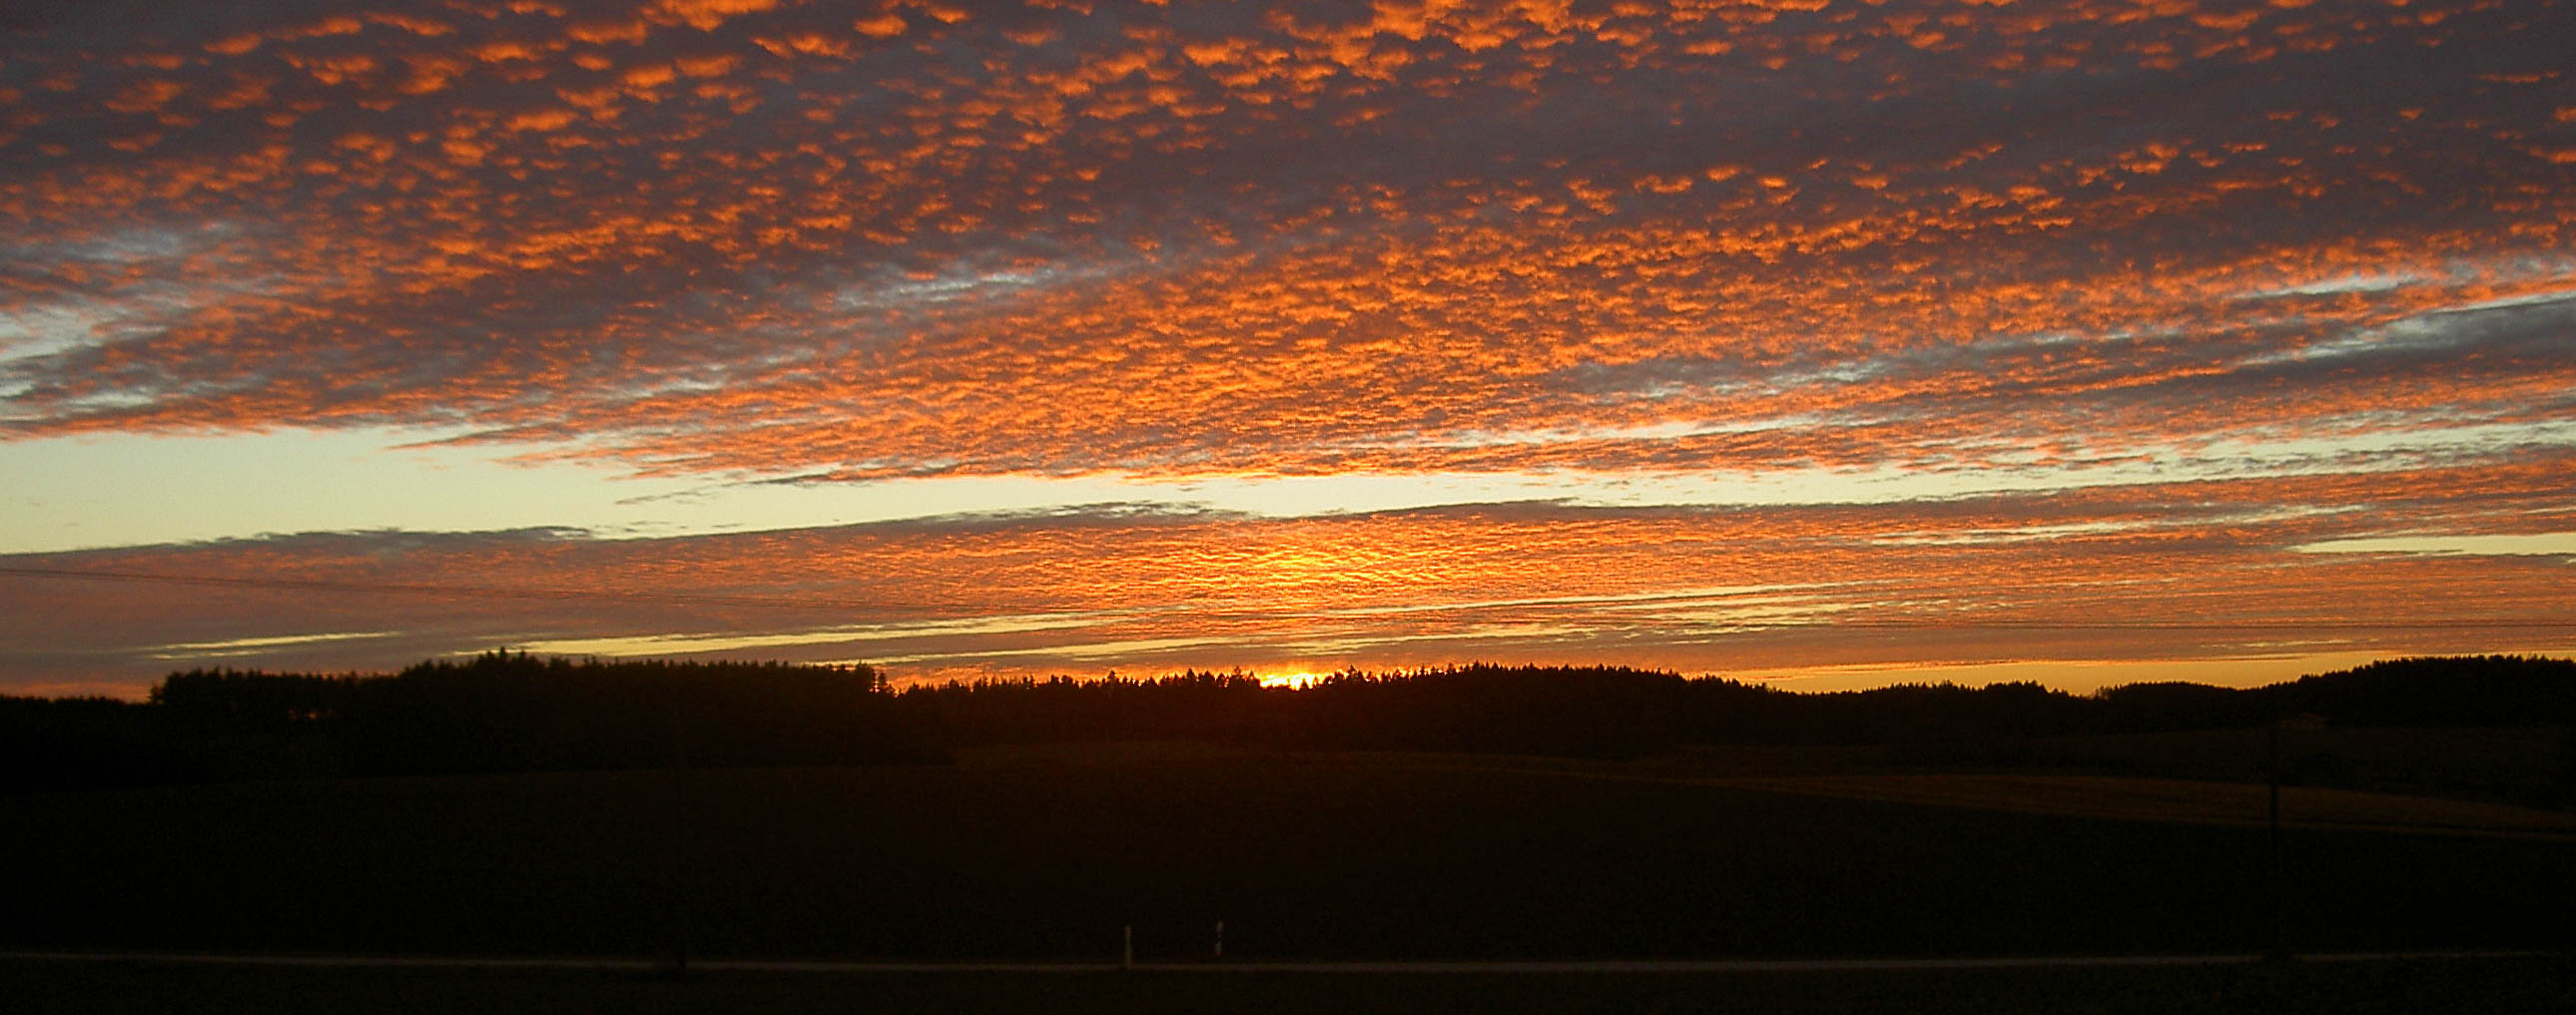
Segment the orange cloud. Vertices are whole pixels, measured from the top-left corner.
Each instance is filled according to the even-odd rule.
[[[2434,651],[2575,635],[2551,557],[2302,552],[2297,548],[2353,531],[2351,515],[2299,510],[2301,490],[2240,485],[2097,488],[2077,497],[2001,496],[1934,505],[1712,510],[1615,510],[1515,504],[1295,520],[1108,510],[660,540],[597,541],[563,533],[319,536],[7,559],[0,596],[47,595],[68,644],[94,654],[130,653],[138,678],[180,659],[149,651],[207,630],[387,632],[372,643],[330,646],[336,666],[406,652],[474,651],[492,640],[892,662],[898,675],[923,671],[1056,672],[1104,665],[1093,645],[1169,645],[1117,659],[1130,671],[1323,660],[1368,667],[1483,658],[1613,659],[1704,672],[1824,665],[1925,665],[2022,659],[2195,659],[2297,651]],[[2479,486],[2507,499],[2552,496],[2541,486],[2503,477]],[[2399,497],[2468,478],[2395,476],[2383,489]]]
[[[1,264],[0,436],[404,425],[669,476],[1512,474],[1778,476],[1835,468],[1919,477],[2076,475],[2150,465],[2204,478],[2370,477],[2556,461],[2570,416],[2569,93],[2546,39],[2566,14],[2424,0],[2409,7],[2110,2],[1586,5],[1383,2],[1334,12],[1110,4],[1002,9],[676,1],[602,17],[572,5],[398,5],[315,20],[235,10],[193,37],[136,41],[66,23],[12,37],[0,209],[14,225]],[[2434,529],[2504,525],[2462,498],[2406,516]],[[1292,573],[1292,555],[1238,563]]]

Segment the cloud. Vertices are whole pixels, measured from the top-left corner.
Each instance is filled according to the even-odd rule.
[[[1390,665],[1503,658],[1608,659],[1697,671],[2013,659],[2204,658],[2249,652],[2291,635],[2350,650],[2413,651],[2576,637],[2563,598],[2567,559],[2529,548],[2576,529],[2564,462],[2102,488],[1892,503],[1711,508],[1604,508],[1532,501],[1286,519],[1126,506],[660,539],[601,539],[567,531],[327,534],[0,558],[4,667],[18,682],[147,681],[168,668],[206,664],[368,668],[510,644],[577,652],[890,661],[907,680],[950,673],[1090,672],[1104,658],[1125,669]],[[2314,552],[2390,545],[2392,535],[2452,552]],[[2485,490],[2470,512],[2447,492]]]
[[[1212,3],[386,2],[363,4],[22,3],[0,31],[0,438],[374,428],[700,483],[863,484],[896,477],[1582,476],[1969,476],[2024,492],[1946,501],[1622,511],[1567,503],[1289,519],[1134,506],[672,540],[371,533],[118,551],[24,567],[177,575],[199,583],[13,576],[5,593],[61,625],[15,619],[8,651],[36,670],[132,673],[146,648],[258,640],[267,660],[354,661],[512,642],[689,645],[736,637],[781,652],[891,651],[922,666],[1071,665],[1104,644],[1159,662],[1353,653],[1633,654],[1693,666],[1751,658],[1993,657],[2005,622],[2030,652],[2204,652],[2177,627],[2047,628],[2079,615],[2183,626],[2226,613],[2433,644],[2397,614],[2548,618],[2546,558],[2292,553],[2335,540],[2516,537],[2569,531],[2576,129],[2568,5],[1894,0],[1884,4]],[[1815,584],[1784,601],[1644,609],[1579,604],[1685,586],[1782,584]],[[1082,626],[975,635],[947,626],[998,617],[1077,617]],[[2357,621],[2322,603],[2321,589],[2356,590]],[[1880,633],[1838,644],[1821,618]]]
[[[2570,382],[2570,363],[2529,344],[2515,368],[2430,381],[2311,357],[2445,307],[2568,289],[2562,164],[2568,88],[2544,42],[2568,15],[2557,7],[2340,9],[2069,4],[1676,7],[1651,13],[1534,4],[1266,12],[1254,6],[1038,8],[725,4],[238,8],[206,19],[35,7],[13,38],[0,206],[45,241],[6,257],[7,307],[19,324],[0,424],[15,434],[401,424],[461,425],[494,442],[549,441],[646,471],[840,475],[1603,468],[1666,454],[1642,439],[1578,442],[1532,454],[1391,455],[1354,450],[1483,432],[1916,421],[1848,454],[1902,463],[1940,456],[1951,439],[2023,443],[2045,426],[2115,450],[2301,423],[2312,408],[2256,392],[2284,382],[2378,409],[2391,425],[2503,409]],[[1709,467],[1778,465],[1761,441],[1699,448]],[[2337,287],[2355,276],[2426,282]]]

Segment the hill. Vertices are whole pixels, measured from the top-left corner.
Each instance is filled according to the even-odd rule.
[[[1889,764],[2071,767],[2120,773],[2251,779],[2269,774],[2272,757],[2243,758],[2247,737],[2218,738],[2225,751],[2172,750],[2215,731],[2260,730],[2287,716],[2334,733],[2298,736],[2287,774],[2293,781],[2404,778],[2354,750],[2323,751],[2329,741],[2351,747],[2361,729],[2513,729],[2511,754],[2490,777],[2433,779],[2524,804],[2576,800],[2576,661],[2504,656],[2404,659],[2247,690],[2172,683],[2124,686],[2081,697],[2031,684],[1904,686],[1808,695],[1717,678],[1618,668],[1472,666],[1389,673],[1340,672],[1302,687],[1265,687],[1248,675],[1189,672],[1156,679],[984,681],[894,688],[868,667],[578,661],[494,652],[462,662],[432,661],[386,676],[197,671],[171,674],[144,703],[0,698],[0,777],[19,790],[321,776],[936,762],[977,744],[1186,739],[1283,750],[1412,750],[1613,759],[1658,756],[1686,746],[1870,747]],[[2240,762],[2216,770],[2176,771],[2174,766],[2233,756]]]

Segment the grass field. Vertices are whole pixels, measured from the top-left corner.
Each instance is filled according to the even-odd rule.
[[[2268,823],[2269,805],[2267,786],[2151,778],[2010,774],[1908,774],[1904,775],[1752,777],[1725,780],[1726,786],[1876,800],[2147,821],[2211,823],[2251,827]],[[2290,828],[2405,831],[2409,832],[2576,837],[2576,814],[2481,802],[2294,786],[2280,790],[2281,820]]]
[[[2280,740],[2281,766],[2292,782],[2408,794],[2508,800],[2545,798],[2565,773],[2568,752],[2576,746],[2564,727],[2532,726],[2515,728],[2345,727],[2286,731]],[[2267,740],[2259,728],[2040,738],[2023,744],[2020,751],[2027,760],[2093,768],[2109,773],[2243,781],[2262,779],[2269,767]]]
[[[693,955],[1109,960],[1130,925],[1140,960],[1185,960],[1206,954],[1221,920],[1229,959],[1947,955],[2256,951],[2271,943],[2267,840],[2258,827],[1942,806],[1701,782],[1569,777],[1568,772],[1394,756],[1268,755],[1161,747],[991,753],[950,766],[600,773],[212,786],[0,799],[1,947],[426,954]],[[2576,894],[2576,845],[2558,839],[2408,834],[2306,826],[2285,836],[2282,895],[2293,945],[2309,951],[2567,944],[2565,902]],[[1989,783],[1987,797],[2024,791]]]
[[[2563,956],[2139,968],[1736,974],[1289,975],[1091,974],[1008,976],[962,974],[842,975],[694,974],[677,980],[625,973],[538,971],[263,969],[123,963],[37,963],[0,960],[0,995],[18,1015],[129,1015],[170,1011],[201,1015],[338,1015],[342,1013],[542,1015],[605,1012],[635,1015],[920,1012],[1008,1015],[1179,1015],[1329,1012],[1339,1015],[1438,1012],[1507,1012],[1516,1015],[1689,1012],[1869,1012],[2094,1015],[2351,1015],[2358,1012],[2556,1013],[2576,1009],[2576,969]]]

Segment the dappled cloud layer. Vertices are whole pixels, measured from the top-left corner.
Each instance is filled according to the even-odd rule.
[[[1697,668],[2499,646],[2513,630],[2565,645],[2576,489],[2576,4],[2554,0],[1765,0],[1253,3],[682,0],[15,1],[0,23],[0,440],[369,427],[541,464],[727,483],[879,484],[943,477],[1108,477],[1171,489],[1290,476],[1543,477],[1572,500],[1341,515],[1226,515],[1173,503],[642,541],[575,531],[327,534],[0,558],[4,662],[17,685],[217,661],[380,666],[503,642],[574,653],[703,652],[890,661],[912,673],[1573,658]],[[1728,484],[1886,477],[1885,497],[1729,498]],[[1691,495],[1613,495],[1627,482]]]
[[[2576,645],[2564,598],[2574,546],[2518,554],[2327,548],[2357,532],[2352,503],[2401,520],[2428,513],[2462,524],[2448,492],[2466,483],[2490,491],[2472,524],[2509,534],[2531,518],[2576,530],[2575,461],[2562,457],[2526,468],[2409,470],[2370,477],[2208,482],[1888,505],[1624,510],[1513,503],[1296,519],[1119,507],[655,540],[599,540],[554,530],[478,535],[334,534],[0,558],[0,573],[52,575],[0,584],[0,638],[50,647],[8,660],[21,681],[111,674],[135,687],[172,668],[215,664],[354,668],[506,645],[571,655],[719,655],[880,663],[900,679],[1243,667],[1267,674],[1489,660],[1606,661],[1706,672],[1765,674],[1836,667],[1925,667],[2018,660],[2197,660],[2557,648]]]
[[[2168,454],[2216,439],[2300,440],[2481,424],[2564,425],[2576,385],[2576,82],[2564,68],[2576,12],[2560,2],[2128,0],[1416,4],[798,3],[791,0],[219,5],[43,0],[12,6],[0,72],[0,426],[13,435],[398,424],[655,471],[851,479],[940,473],[1240,473],[2045,466]]]

